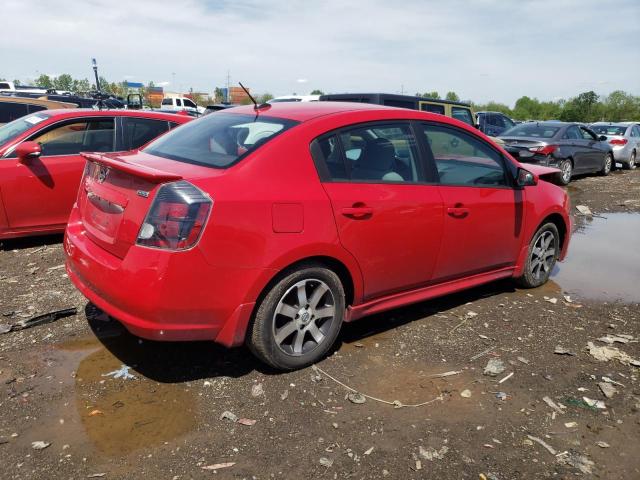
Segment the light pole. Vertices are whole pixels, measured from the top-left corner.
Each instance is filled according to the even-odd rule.
[[[100,91],[100,87],[98,73],[98,68],[97,63],[95,58],[92,58],[92,67],[94,72],[96,84],[96,88],[99,93]]]

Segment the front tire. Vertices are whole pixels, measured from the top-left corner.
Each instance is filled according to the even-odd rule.
[[[320,265],[303,265],[285,276],[272,286],[258,306],[248,339],[248,347],[262,361],[279,370],[292,370],[305,367],[316,362],[324,356],[334,343],[340,330],[345,310],[345,295],[343,285],[336,273]]]
[[[546,223],[537,230],[530,243],[524,268],[523,274],[515,280],[518,285],[525,288],[536,288],[546,283],[558,258],[560,250],[560,237],[557,226],[552,223]]]
[[[599,173],[603,176],[608,176],[610,173],[613,167],[613,159],[612,155],[609,153],[605,156],[602,168]]]
[[[560,183],[565,186],[569,184],[571,180],[573,168],[573,165],[570,159],[566,159],[561,161],[559,165],[560,173],[558,174],[558,178]]]

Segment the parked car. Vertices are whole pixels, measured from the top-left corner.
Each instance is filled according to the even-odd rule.
[[[47,89],[35,86],[29,86],[15,85],[15,83],[10,81],[6,81],[2,80],[4,81],[0,81],[0,92],[5,93],[33,93],[42,95],[47,93]]]
[[[138,148],[173,127],[189,121],[191,117],[145,111],[64,109],[60,110],[45,110],[26,116],[0,127],[0,240],[15,237],[59,232],[63,231],[76,196],[85,161],[80,155],[80,151],[114,152]]]
[[[599,122],[590,125],[590,128],[597,134],[605,136],[612,148],[614,160],[622,164],[624,169],[632,169],[636,168],[637,156],[640,151],[640,125],[632,122],[625,122],[611,123]]]
[[[519,163],[473,127],[441,115],[374,105],[327,102],[284,103],[254,109],[251,105],[205,116],[152,142],[136,154],[85,154],[88,162],[77,202],[70,217],[64,241],[67,271],[75,286],[96,306],[123,323],[134,335],[155,340],[213,340],[229,347],[246,342],[258,358],[279,369],[297,369],[320,359],[334,343],[343,322],[503,278],[516,278],[525,288],[545,284],[555,263],[566,255],[571,229],[566,191],[544,180],[557,169]]]
[[[559,168],[561,172],[557,177],[558,181],[564,185],[568,184],[574,174],[595,173],[607,176],[614,167],[613,152],[605,136],[599,136],[587,127],[581,124],[556,121],[545,122],[528,122],[520,124],[504,132],[500,137],[505,143],[504,149],[521,162],[532,163]]]
[[[194,101],[188,98],[184,97],[174,97],[172,98],[164,98],[161,103],[161,108],[164,110],[184,110],[197,112],[198,114],[202,114],[205,112],[205,108],[197,105]]]
[[[473,113],[470,105],[466,103],[430,98],[395,94],[373,93],[346,93],[344,94],[329,94],[320,96],[320,101],[334,101],[347,102],[368,103],[417,110],[445,115],[473,126],[475,125]]]
[[[487,135],[495,137],[501,134],[505,131],[515,126],[517,124],[510,118],[501,112],[483,111],[475,113],[476,124],[481,131]]]
[[[268,101],[268,103],[291,102],[308,102],[319,101],[321,95],[288,95],[276,97]]]
[[[0,125],[7,123],[29,114],[44,110],[53,109],[61,109],[74,108],[75,104],[47,100],[7,96],[0,95]]]

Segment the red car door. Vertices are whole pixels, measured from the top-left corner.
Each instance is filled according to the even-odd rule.
[[[425,184],[422,170],[419,163],[415,139],[407,122],[393,122],[382,124],[368,124],[344,130],[316,141],[313,158],[321,157],[323,161],[317,162],[325,190],[330,198],[341,243],[356,259],[363,275],[365,299],[371,298],[425,284],[431,279],[437,256],[443,224],[442,202],[436,185]]]
[[[512,182],[501,154],[488,142],[460,129],[433,124],[423,124],[422,129],[439,176],[440,190],[444,205],[444,226],[442,246],[433,277],[433,281],[442,281],[515,265],[520,248],[524,216],[522,191],[512,188]]]
[[[67,120],[50,126],[27,139],[41,144],[42,153],[39,158],[30,159],[23,163],[14,157],[5,159],[2,183],[2,196],[9,225],[12,230],[29,229],[65,225],[76,196],[85,161],[78,153],[82,151],[114,151],[114,118],[86,118]]]

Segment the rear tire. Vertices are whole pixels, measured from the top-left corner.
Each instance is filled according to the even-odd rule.
[[[524,268],[523,274],[515,279],[517,284],[524,288],[535,288],[540,286],[547,282],[559,255],[560,251],[560,237],[558,229],[554,223],[549,222],[541,226],[534,235],[530,243]]]
[[[612,155],[608,152],[605,156],[602,168],[599,173],[603,176],[608,176],[610,173],[613,167],[613,163],[614,161]]]
[[[324,356],[334,343],[340,330],[345,310],[345,295],[343,285],[336,273],[320,265],[306,264],[285,275],[272,286],[259,304],[247,341],[248,346],[255,356],[265,363],[279,370],[292,370],[305,367],[318,361]]]
[[[571,159],[566,159],[561,161],[559,165],[560,172],[557,176],[558,180],[561,184],[565,186],[569,184],[571,180],[573,168],[573,163],[572,165]]]
[[[623,163],[623,168],[629,170],[635,169],[636,167],[636,151],[634,150],[631,155],[628,162],[624,164]]]

